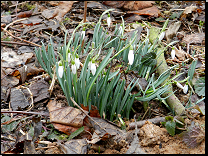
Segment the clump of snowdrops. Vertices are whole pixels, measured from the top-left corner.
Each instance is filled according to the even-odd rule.
[[[164,33],[165,28],[167,25],[167,21],[158,38],[152,46],[149,42],[148,36],[143,42],[138,38],[137,31],[134,32],[132,36],[124,36],[124,30],[125,26],[123,18],[120,26],[116,24],[113,36],[108,35],[108,29],[106,29],[101,25],[101,21],[104,14],[108,13],[107,21],[110,28],[111,24],[111,21],[109,12],[113,9],[109,9],[104,12],[95,26],[92,41],[86,40],[85,39],[84,46],[81,46],[85,36],[85,28],[92,23],[83,23],[78,25],[73,32],[69,41],[66,41],[67,31],[65,35],[64,45],[58,48],[58,55],[55,56],[52,39],[51,39],[46,53],[45,47],[43,43],[41,49],[35,49],[38,60],[45,71],[49,74],[52,79],[55,73],[70,106],[74,106],[70,98],[71,96],[80,105],[89,106],[89,110],[93,104],[98,108],[100,115],[111,120],[118,119],[118,116],[129,118],[133,103],[135,100],[144,101],[149,101],[155,98],[161,100],[165,100],[159,96],[168,90],[169,84],[161,86],[160,85],[170,74],[170,72],[175,66],[166,71],[156,79],[154,74],[157,56],[164,51],[156,52],[157,47],[156,43],[160,41]],[[106,65],[109,67],[113,59],[121,60],[121,65],[127,67],[126,73],[131,70],[138,71],[138,75],[141,77],[146,78],[148,84],[145,90],[142,90],[142,88],[138,82],[139,79],[134,80],[125,88],[126,80],[120,80],[121,72],[119,69],[115,72],[111,72],[110,68],[106,69]],[[137,83],[139,85],[140,89],[137,94],[132,94],[131,91]],[[102,55],[106,55],[103,60],[99,63],[98,58]],[[87,55],[85,59],[81,61],[82,55]],[[56,68],[56,73],[51,69]],[[77,69],[81,70],[79,74]]]

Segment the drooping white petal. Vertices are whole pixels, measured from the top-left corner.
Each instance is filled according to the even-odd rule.
[[[165,35],[165,32],[163,31],[160,36],[159,39],[160,42],[164,37]]]
[[[134,55],[133,50],[130,50],[128,54],[128,60],[130,65],[132,65],[134,60]]]
[[[111,23],[111,18],[109,17],[107,17],[107,22],[109,28]]]
[[[71,59],[71,53],[68,53],[68,63],[70,63]]]
[[[58,69],[58,74],[61,79],[63,75],[63,66],[59,66]]]
[[[146,26],[147,36],[148,38],[149,35],[149,30]]]
[[[76,65],[74,64],[72,64],[71,69],[73,74],[76,74]]]
[[[187,94],[188,90],[188,85],[186,83],[185,86],[184,85],[183,90],[184,94]]]
[[[81,35],[84,40],[85,35],[85,31],[82,31]]]
[[[177,82],[176,84],[179,88],[184,89],[184,88],[181,84]]]
[[[92,63],[91,66],[91,70],[93,77],[95,75],[96,71],[96,67],[95,63]]]
[[[91,60],[88,64],[88,69],[91,70],[91,66],[92,62]]]
[[[174,59],[175,57],[175,49],[172,49],[171,54],[171,58]]]
[[[77,69],[79,69],[80,65],[80,61],[79,58],[75,58],[75,64]]]

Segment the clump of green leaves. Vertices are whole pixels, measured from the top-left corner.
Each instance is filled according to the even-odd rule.
[[[131,108],[135,99],[142,101],[148,101],[153,99],[156,97],[161,100],[163,99],[159,96],[168,90],[169,84],[159,87],[159,86],[170,74],[173,67],[166,71],[155,81],[154,75],[156,59],[156,50],[157,46],[155,46],[158,39],[151,46],[147,38],[142,43],[139,39],[136,31],[130,36],[124,36],[124,19],[120,28],[116,23],[114,35],[108,36],[108,30],[101,27],[101,20],[104,15],[113,9],[109,9],[104,12],[95,26],[92,40],[85,42],[83,48],[82,45],[83,38],[81,33],[77,31],[84,26],[90,23],[82,23],[77,26],[72,34],[70,39],[67,44],[66,40],[67,32],[65,35],[64,45],[58,48],[58,56],[55,56],[54,52],[52,38],[48,46],[47,53],[43,42],[41,49],[35,49],[38,60],[45,71],[53,78],[54,74],[52,69],[56,68],[57,77],[61,87],[68,101],[69,105],[74,106],[69,97],[73,97],[78,104],[83,104],[91,109],[91,105],[96,105],[102,118],[103,114],[110,120],[118,119],[118,113],[123,117],[129,118]],[[136,94],[132,95],[131,92],[134,87],[138,82],[139,79],[135,80],[133,79],[131,83],[126,87],[126,79],[120,80],[120,76],[121,74],[119,68],[117,71],[111,72],[110,65],[113,59],[118,59],[122,61],[122,66],[127,66],[126,73],[131,70],[139,71],[138,76],[145,77],[148,82],[147,88],[143,91],[140,85],[141,90]],[[83,65],[80,73],[74,70],[74,59],[87,54],[87,56],[83,63]],[[130,48],[133,49],[135,60],[131,66],[128,62],[129,60],[128,55]],[[107,55],[99,64],[97,60],[103,54]],[[93,73],[91,68],[93,63],[97,63],[97,67],[93,66]],[[105,69],[109,66],[108,70]],[[84,51],[82,55],[82,50]],[[63,72],[59,72],[63,70]]]

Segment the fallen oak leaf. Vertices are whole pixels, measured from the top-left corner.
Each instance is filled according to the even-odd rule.
[[[154,4],[154,1],[103,1],[103,4],[109,6],[116,8],[121,8],[121,9],[134,11],[139,10],[153,6],[151,5]]]
[[[61,104],[56,102],[55,100],[50,100],[48,103],[47,107],[48,107],[50,115],[50,121],[54,123],[58,123],[68,125],[75,127],[79,127],[83,126],[83,121],[86,116],[82,111],[76,108],[71,107],[69,106],[65,107],[61,107]],[[88,112],[85,111],[86,115]]]
[[[153,7],[142,9],[143,10],[133,11],[128,11],[127,14],[131,14],[134,13],[132,14],[145,15],[154,17],[158,17],[158,16],[160,13],[159,9],[155,6],[151,6]]]
[[[187,35],[184,37],[182,41],[186,43],[187,45],[187,53],[189,53],[189,45],[192,43],[202,43],[202,42],[205,37],[205,33],[194,33],[196,34]]]
[[[76,1],[61,1],[58,3],[58,7],[55,9],[50,10],[48,9],[44,10],[42,13],[43,16],[48,19],[55,18],[59,21],[61,21],[63,16],[69,11],[71,10],[72,6]]]
[[[125,2],[123,6],[123,7],[125,10],[129,10],[133,11],[140,10],[147,8],[152,7],[152,5],[156,2],[152,1],[125,1]]]

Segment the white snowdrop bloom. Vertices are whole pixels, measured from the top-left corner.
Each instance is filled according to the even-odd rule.
[[[146,26],[147,36],[148,38],[149,35],[149,30]]]
[[[85,36],[85,31],[82,31],[81,34],[83,40]]]
[[[59,66],[58,69],[58,74],[61,79],[63,75],[63,69],[64,71],[63,66]]]
[[[108,27],[110,27],[111,21],[110,14],[108,14],[107,21]]]
[[[91,63],[91,70],[93,77],[95,75],[96,71],[96,67],[95,63]]]
[[[163,31],[160,36],[159,39],[160,42],[164,37],[165,35],[165,32]]]
[[[188,90],[188,85],[186,83],[185,86],[184,85],[183,90],[184,94],[187,94]]]
[[[176,84],[179,88],[184,89],[184,88],[181,84],[177,82]]]
[[[75,64],[77,69],[79,69],[80,65],[80,61],[79,58],[75,57]]]
[[[76,66],[75,64],[74,64],[72,64],[71,69],[73,74],[76,74],[76,69],[77,71]]]
[[[68,53],[68,63],[70,63],[71,59],[71,53]]]
[[[89,61],[88,65],[88,69],[91,70],[91,67],[92,61]]]
[[[175,57],[175,48],[173,46],[171,53],[171,58],[174,59]]]
[[[132,65],[134,60],[134,55],[133,46],[131,44],[130,49],[128,55],[128,60],[130,65]]]

